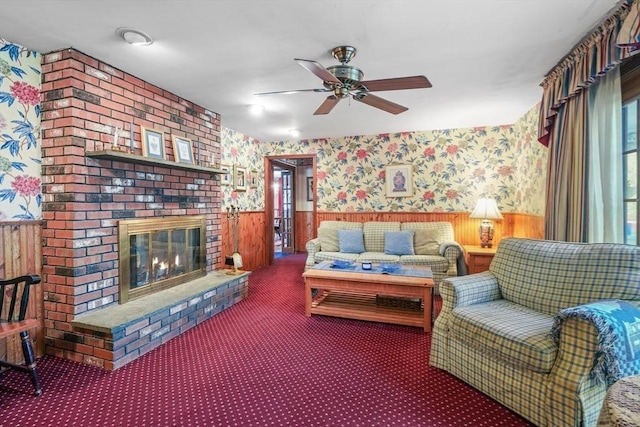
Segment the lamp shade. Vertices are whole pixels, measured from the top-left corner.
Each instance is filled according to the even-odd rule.
[[[495,199],[491,198],[482,198],[478,200],[478,201],[473,211],[470,216],[470,218],[487,219],[502,219],[503,217],[500,212],[497,206]]]

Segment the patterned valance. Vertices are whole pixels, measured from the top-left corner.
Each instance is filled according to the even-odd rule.
[[[617,41],[617,46],[629,48],[632,51],[640,49],[640,1],[635,1],[631,6],[628,13],[618,34]]]
[[[627,45],[621,47],[617,44],[619,35],[625,21],[630,12],[632,0],[624,2],[597,28],[577,46],[557,65],[549,72],[541,84],[543,88],[543,95],[540,107],[539,132],[539,141],[547,147],[549,140],[549,135],[554,123],[558,107],[589,86],[601,76],[606,74],[610,70],[635,51],[636,47]],[[633,5],[633,9],[637,9],[640,0]]]

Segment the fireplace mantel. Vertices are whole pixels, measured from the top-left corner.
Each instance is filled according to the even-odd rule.
[[[122,151],[114,150],[99,150],[97,151],[88,151],[85,153],[87,157],[130,163],[141,164],[151,166],[160,166],[178,169],[187,170],[210,173],[211,174],[225,174],[226,172],[220,169],[192,164],[182,163],[167,160],[150,158]]]

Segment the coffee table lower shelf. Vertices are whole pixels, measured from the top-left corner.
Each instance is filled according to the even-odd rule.
[[[382,322],[410,326],[424,327],[424,308],[416,309],[383,305],[378,304],[376,295],[353,294],[336,291],[324,291],[321,295],[317,297],[312,301],[311,308],[311,314],[315,314],[361,320]]]

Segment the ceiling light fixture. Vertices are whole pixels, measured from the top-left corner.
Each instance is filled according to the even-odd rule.
[[[132,45],[144,46],[149,45],[153,43],[153,39],[147,34],[139,30],[132,28],[125,27],[121,27],[116,30],[117,34],[128,43]]]
[[[259,116],[263,114],[265,110],[265,107],[262,105],[256,104],[252,104],[250,105],[249,106],[249,110],[251,114],[255,116]]]
[[[291,129],[287,132],[293,137],[299,137],[300,135],[300,131],[296,129]]]

